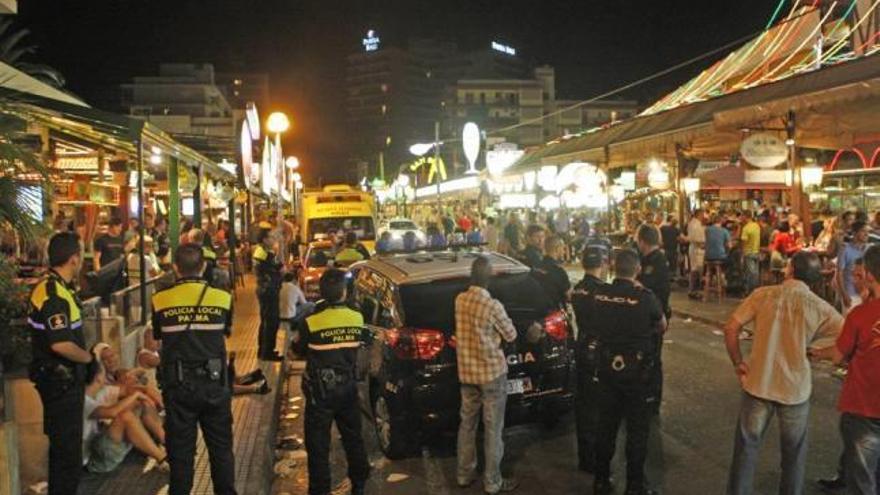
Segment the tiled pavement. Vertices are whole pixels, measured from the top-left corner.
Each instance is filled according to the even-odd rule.
[[[276,393],[238,396],[233,398],[233,426],[236,467],[236,486],[239,494],[258,495],[264,493],[270,480],[273,458],[269,435],[273,433],[271,426]],[[256,348],[259,323],[259,312],[254,290],[252,277],[246,277],[246,287],[238,289],[235,301],[235,313],[233,333],[227,344],[228,350],[237,352],[236,367],[239,373],[245,373],[260,365],[274,389],[277,382],[278,365],[258,362],[256,358]],[[154,470],[148,473],[142,473],[146,458],[133,452],[118,469],[106,475],[85,475],[78,492],[82,495],[146,495],[163,494],[167,492],[168,475]],[[208,495],[213,493],[207,451],[200,435],[197,447],[193,495]]]

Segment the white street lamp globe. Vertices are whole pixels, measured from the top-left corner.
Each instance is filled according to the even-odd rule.
[[[294,169],[294,170],[298,168],[300,164],[298,158],[294,156],[289,156],[291,157],[286,158],[285,163],[288,169]]]
[[[405,188],[409,186],[410,180],[409,176],[405,174],[400,174],[398,177],[397,181],[400,187],[404,187]]]
[[[292,180],[295,182],[300,182],[302,179],[301,174],[297,172],[294,172],[292,175]]]
[[[433,143],[417,143],[412,145],[411,145],[409,149],[410,153],[416,156],[421,156],[425,155],[428,151],[432,149],[434,145]]]
[[[462,138],[464,154],[470,164],[466,174],[476,174],[475,164],[479,155],[480,147],[480,133],[477,124],[468,121],[465,125],[462,131]]]
[[[290,126],[290,123],[288,118],[284,113],[280,112],[274,112],[269,115],[267,122],[267,127],[270,132],[275,133],[282,133],[288,130]]]

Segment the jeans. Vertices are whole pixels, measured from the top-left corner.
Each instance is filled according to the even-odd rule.
[[[476,452],[476,435],[478,423],[478,417],[481,407],[484,430],[484,451],[485,455],[484,486],[485,491],[492,493],[496,492],[501,488],[502,478],[500,467],[504,449],[503,434],[506,400],[507,399],[506,374],[503,374],[490,382],[478,385],[468,384],[461,384],[461,418],[457,441],[457,479],[462,485],[474,477],[477,465]]]
[[[756,288],[759,284],[759,271],[760,255],[757,253],[753,254],[745,254],[743,258],[744,264],[745,293],[748,294]]]
[[[736,431],[734,453],[728,481],[727,495],[752,495],[754,474],[760,447],[765,433],[774,414],[779,416],[781,456],[781,481],[779,491],[779,495],[801,495],[804,490],[804,477],[807,448],[807,429],[809,413],[809,401],[795,405],[787,405],[758,398],[744,393]]]
[[[845,460],[845,472],[848,494],[869,495],[875,495],[880,494],[880,419],[873,419],[848,413],[844,413],[841,417],[841,433],[844,440],[845,450],[844,454]]]

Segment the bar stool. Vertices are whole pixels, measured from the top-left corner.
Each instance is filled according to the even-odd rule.
[[[723,300],[725,295],[725,286],[723,266],[724,262],[722,261],[707,261],[705,262],[704,285],[704,295],[703,300],[708,301],[710,293],[718,293],[719,302]]]

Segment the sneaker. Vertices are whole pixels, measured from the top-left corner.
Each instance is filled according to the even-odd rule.
[[[264,377],[261,384],[256,393],[262,395],[263,395],[267,394],[271,392],[271,388],[269,387],[266,379]]]
[[[505,493],[513,491],[518,488],[519,484],[517,480],[513,478],[503,478],[501,485],[497,490],[493,491],[488,491],[484,492],[488,495],[494,495],[500,493]]]
[[[816,481],[822,490],[827,491],[835,491],[844,489],[846,486],[846,481],[840,476],[838,475],[832,478],[827,478],[819,479]]]

